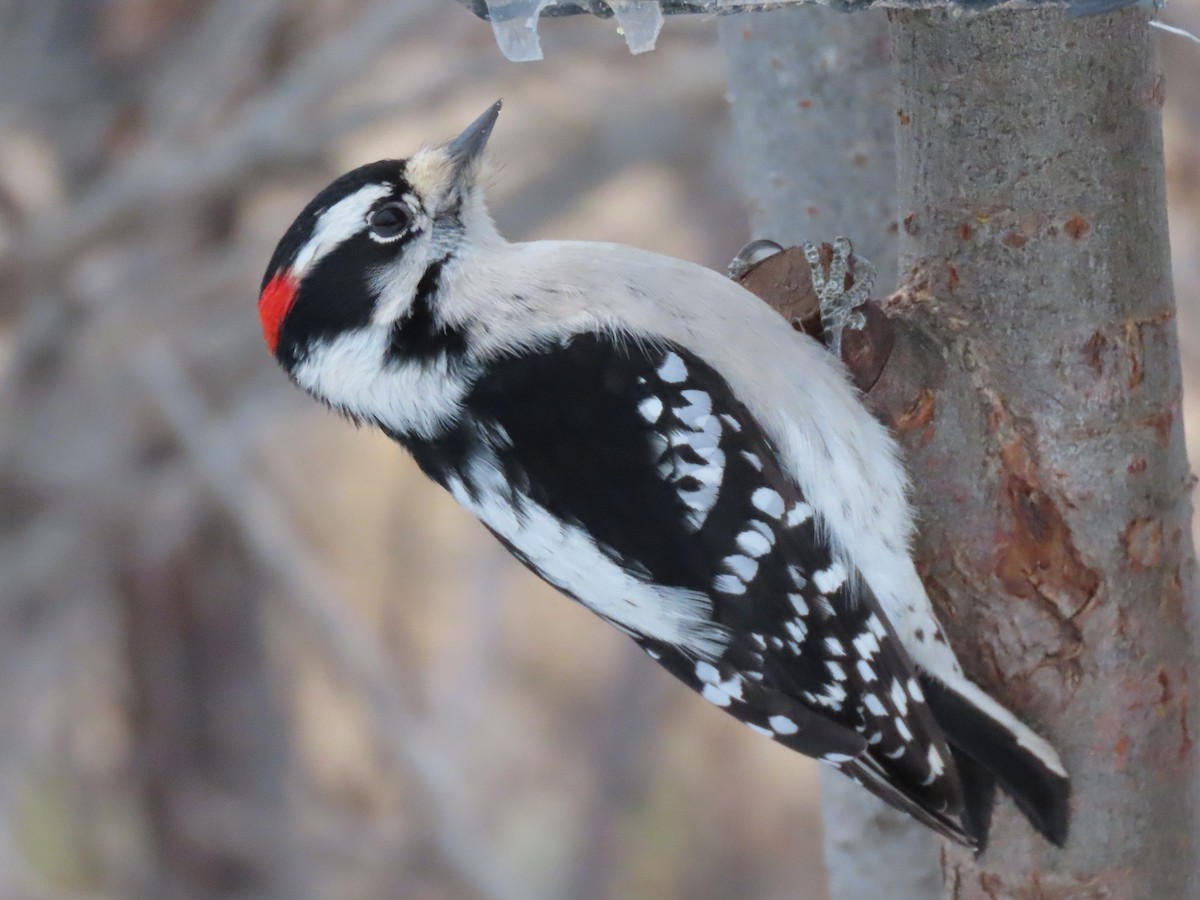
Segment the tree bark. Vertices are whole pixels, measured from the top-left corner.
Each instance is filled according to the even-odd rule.
[[[787,245],[843,234],[852,238],[857,249],[877,266],[881,285],[893,281],[896,257],[896,201],[892,82],[886,15],[876,10],[850,16],[823,7],[805,6],[721,18],[720,41],[728,62],[729,93],[740,165],[754,234]]]
[[[903,284],[885,305],[904,337],[871,398],[904,443],[920,512],[919,565],[969,675],[1058,745],[1073,779],[1073,832],[1063,852],[1041,841],[1006,802],[997,809],[990,848],[980,863],[951,848],[942,854],[948,897],[1168,898],[1200,896],[1194,817],[1198,760],[1187,715],[1196,656],[1188,631],[1195,600],[1189,477],[1181,420],[1181,383],[1169,262],[1160,120],[1163,86],[1141,10],[1079,20],[1047,8],[956,17],[941,11],[891,13],[898,88],[897,117]]]
[[[754,235],[789,245],[805,239],[819,241],[845,234],[878,269],[878,286],[886,291],[894,281],[896,266],[896,231],[893,79],[885,14],[872,11],[851,16],[822,7],[797,8],[727,17],[721,21],[721,41],[727,56],[732,111]],[[940,882],[936,842],[932,835],[900,812],[891,809],[835,771],[820,768],[826,857],[831,898],[847,900],[869,897],[915,900],[936,896]],[[863,865],[864,848],[869,848],[872,865]]]

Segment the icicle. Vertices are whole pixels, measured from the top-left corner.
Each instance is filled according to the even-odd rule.
[[[631,54],[640,54],[654,49],[664,21],[661,7],[658,0],[609,0]]]
[[[508,60],[517,62],[541,60],[543,56],[537,31],[540,12],[543,8],[552,4],[554,0],[486,0],[489,15],[496,41],[502,53]]]

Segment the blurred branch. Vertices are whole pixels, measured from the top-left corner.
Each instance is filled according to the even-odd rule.
[[[293,818],[287,810],[286,788],[292,755],[286,714],[270,683],[260,603],[245,549],[210,503],[199,502],[187,480],[171,479],[143,504],[136,535],[126,545],[120,579],[131,730],[137,759],[133,771],[153,851],[152,894],[182,900],[294,900],[297,896],[297,868],[292,864]]]
[[[182,45],[170,54],[169,69],[152,79],[144,106],[145,132],[157,147],[173,149],[186,146],[189,136],[213,130],[222,114],[233,105],[239,92],[248,90],[256,76],[263,78],[266,52],[283,20],[294,7],[292,0],[261,0],[248,4],[241,0],[218,0],[207,9],[203,21],[185,30]],[[194,90],[196,84],[203,84],[204,91]]]
[[[165,207],[184,206],[198,199],[231,189],[269,164],[306,161],[315,157],[337,136],[380,115],[381,106],[368,106],[316,116],[313,109],[362,76],[364,68],[405,31],[430,14],[430,7],[377,0],[350,25],[319,44],[292,64],[281,81],[263,96],[248,102],[240,117],[199,149],[187,142],[147,146],[137,152],[58,214],[49,216],[15,237],[4,261],[11,265],[17,260],[24,271],[50,272],[100,238],[107,238]]]
[[[590,738],[593,791],[589,802],[584,804],[579,822],[578,856],[565,881],[561,896],[579,900],[599,900],[619,896],[622,855],[621,837],[623,821],[644,797],[653,751],[653,741],[661,715],[667,683],[633,643],[619,643],[602,719],[594,723]]]

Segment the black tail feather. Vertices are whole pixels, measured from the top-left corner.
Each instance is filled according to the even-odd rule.
[[[922,673],[921,682],[929,706],[952,747],[967,796],[965,825],[974,832],[980,819],[985,823],[989,819],[995,782],[999,785],[1040,833],[1057,846],[1063,846],[1068,836],[1070,783],[1068,778],[1054,771],[1040,758],[1020,743],[1012,731],[952,689]],[[986,823],[979,834],[986,842]]]
[[[922,804],[898,787],[871,756],[865,755],[848,763],[841,764],[837,767],[857,783],[893,807],[902,811],[949,840],[979,852],[975,836],[967,832],[965,824],[956,817]]]
[[[950,749],[962,788],[963,798],[962,822],[964,830],[974,838],[976,857],[981,856],[987,845],[996,791],[996,780],[986,768],[952,743]]]

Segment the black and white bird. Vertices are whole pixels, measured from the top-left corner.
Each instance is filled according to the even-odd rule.
[[[355,422],[376,425],[410,452],[423,471],[475,515],[526,567],[627,634],[674,676],[758,732],[838,768],[887,802],[962,845],[983,847],[997,782],[1050,841],[1061,845],[1067,834],[1069,780],[1054,748],[968,680],[947,643],[909,553],[913,522],[896,445],[860,402],[839,360],[816,341],[794,331],[762,301],[712,270],[624,245],[562,241],[509,243],[494,229],[478,182],[481,154],[500,110],[498,102],[454,140],[404,159],[374,162],[338,178],[304,209],[277,247],[263,282],[258,308],[268,347],[298,386]]]

